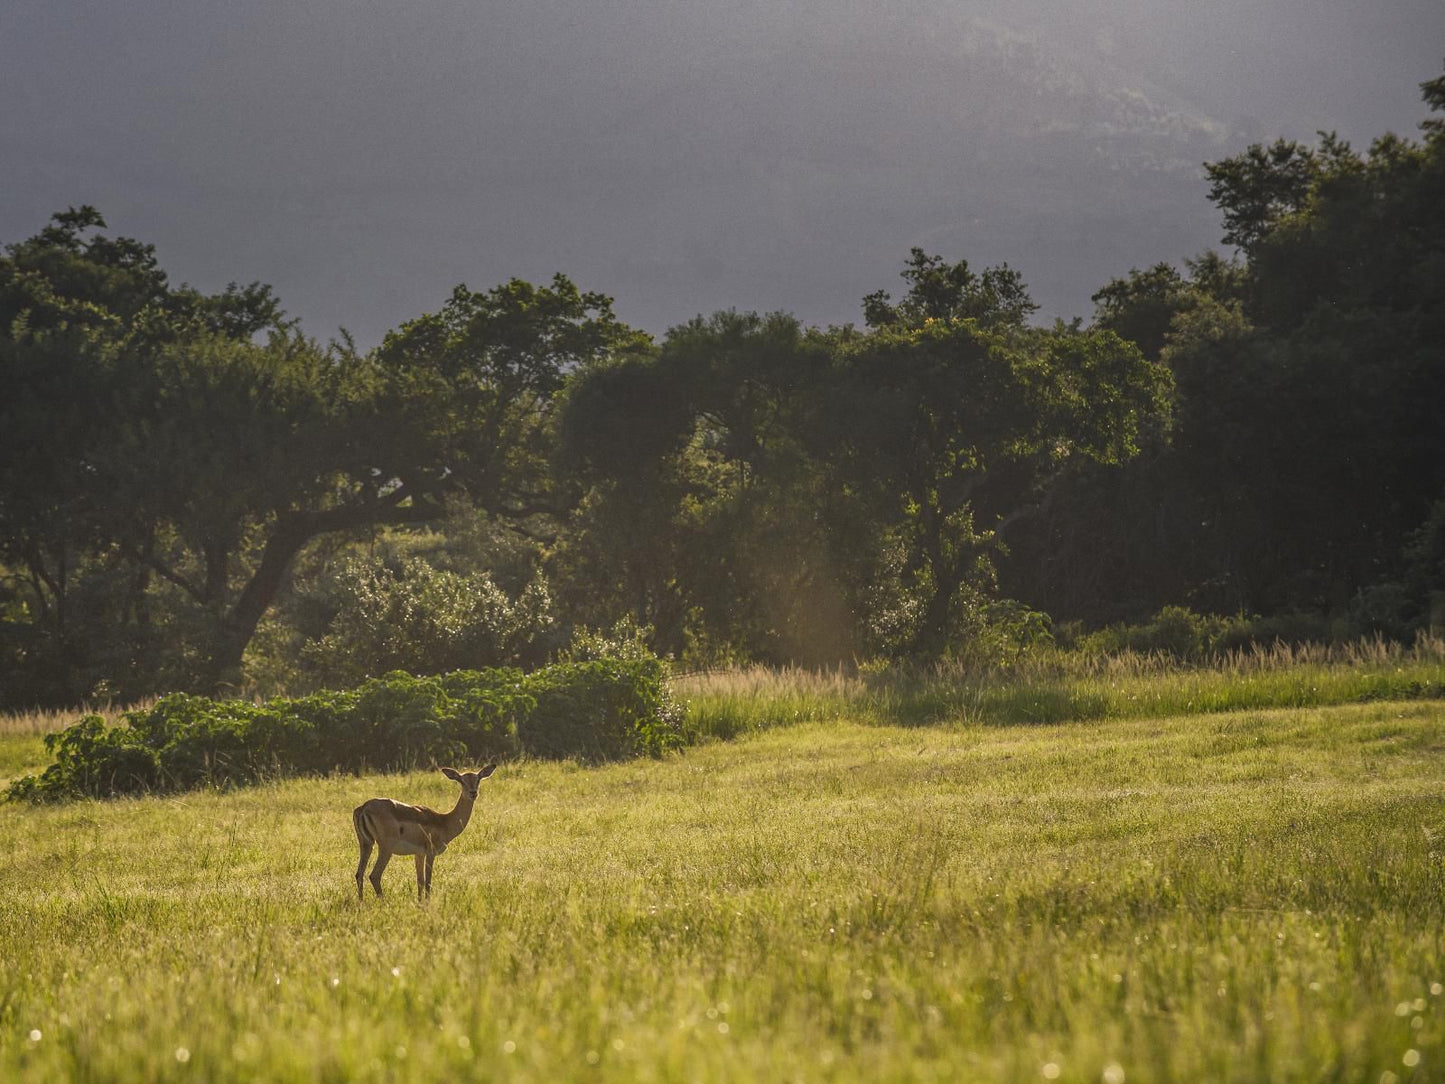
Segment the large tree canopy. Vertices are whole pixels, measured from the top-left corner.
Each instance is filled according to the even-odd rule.
[[[1021,538],[1009,571],[1010,587],[1053,612],[1094,619],[1141,616],[1169,602],[1217,610],[1344,612],[1362,602],[1361,591],[1405,575],[1408,537],[1445,493],[1445,186],[1445,128],[1427,120],[1423,143],[1386,134],[1362,152],[1327,134],[1315,148],[1288,141],[1256,146],[1208,167],[1227,242],[1239,247],[1239,263],[1208,255],[1188,264],[1186,276],[1163,264],[1109,284],[1096,295],[1096,324],[1133,338],[1171,369],[1180,391],[1174,444],[1121,469],[1083,472],[1064,489],[1049,519]],[[1445,78],[1423,84],[1428,105],[1445,108]]]
[[[672,330],[655,360],[590,372],[573,390],[563,421],[564,441],[597,483],[588,529],[615,538],[631,524],[649,524],[649,557],[650,587],[636,569],[627,573],[638,619],[655,620],[669,594],[672,612],[700,611],[720,639],[764,645],[770,657],[814,661],[870,650],[941,651],[958,630],[968,591],[986,579],[998,524],[1031,508],[1061,465],[1077,456],[1114,462],[1134,454],[1140,429],[1167,412],[1168,373],[1111,332],[1025,326],[1033,306],[1017,276],[1005,268],[978,273],[915,250],[902,273],[910,289],[896,305],[880,291],[864,302],[871,330],[804,331],[792,318],[723,313]],[[649,440],[611,419],[641,402],[657,404],[669,436]]]
[[[68,653],[68,672],[122,676],[135,653],[155,648],[158,598],[168,598],[166,641],[185,645],[172,663],[171,682],[210,685],[237,680],[243,652],[303,547],[320,535],[366,527],[440,519],[446,497],[463,492],[493,516],[522,517],[547,509],[541,440],[549,404],[569,372],[639,340],[612,317],[608,298],[582,293],[560,275],[547,289],[515,281],[484,294],[459,288],[439,313],[408,323],[369,356],[344,346],[320,347],[287,327],[267,287],[252,285],[211,296],[169,285],[149,245],[104,236],[101,216],[86,208],[64,213],[36,237],[8,247],[0,268],[0,310],[7,319],[0,345],[0,380],[13,391],[0,407],[0,551],[16,573],[8,593],[14,651]],[[77,590],[86,598],[84,616],[72,612]],[[91,667],[72,665],[88,649]]]

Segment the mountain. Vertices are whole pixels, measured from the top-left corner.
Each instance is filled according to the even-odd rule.
[[[1050,315],[1088,315],[1092,291],[1131,267],[1194,254],[1218,237],[1215,216],[1205,197],[1202,162],[1231,152],[1231,130],[1181,99],[1123,70],[1098,45],[1066,53],[1014,21],[905,10],[901,13],[835,22],[820,29],[763,40],[675,76],[635,110],[590,129],[583,157],[604,191],[625,192],[632,163],[647,162],[645,212],[627,216],[627,200],[605,200],[613,221],[601,247],[617,253],[611,281],[620,298],[665,298],[673,321],[711,307],[791,308],[817,323],[857,319],[862,294],[890,283],[910,245],[980,264],[1007,262],[1021,271]]]
[[[1049,318],[1091,314],[1090,293],[1130,268],[1194,255],[1220,236],[1201,165],[1278,134],[1309,138],[1317,126],[1374,136],[1380,117],[1420,117],[1416,84],[1436,72],[1445,8],[1435,0],[1216,0],[901,0],[886,6],[851,0],[528,0],[430,0],[422,6],[331,0],[253,0],[231,6],[160,0],[139,7],[22,0],[6,16],[0,61],[0,241],[33,235],[52,211],[83,202],[101,207],[115,231],[153,241],[172,275],[212,290],[233,279],[269,281],[311,332],[325,337],[344,324],[367,346],[401,321],[438,307],[458,281],[482,289],[514,275],[541,280],[558,271],[615,296],[621,318],[656,331],[714,308],[786,309],[815,324],[858,320],[864,294],[893,284],[909,248],[1019,269]]]

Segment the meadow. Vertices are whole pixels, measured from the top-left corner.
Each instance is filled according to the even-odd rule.
[[[36,806],[7,804],[0,822],[0,1080],[638,1080],[1397,1081],[1445,1079],[1445,714],[1439,650],[1409,654],[1259,659],[1190,672],[1143,660],[970,683],[941,671],[904,680],[760,671],[680,679],[695,734],[706,739],[680,754],[595,767],[530,760],[508,762],[483,787],[472,824],[437,861],[431,903],[417,904],[410,861],[392,862],[383,899],[356,900],[351,807],[375,794],[448,807],[457,789],[437,772],[292,780],[221,792]],[[0,724],[0,782],[43,765],[43,719]]]

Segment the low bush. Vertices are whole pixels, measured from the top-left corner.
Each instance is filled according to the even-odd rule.
[[[175,694],[127,714],[113,727],[94,714],[44,739],[55,760],[41,774],[16,780],[7,791],[11,799],[37,801],[245,784],[281,775],[405,769],[428,763],[480,762],[522,754],[598,761],[661,754],[682,744],[681,713],[668,696],[662,664],[654,657],[567,662],[529,673],[507,668],[420,677],[397,671],[369,680],[354,690],[323,692],[300,698],[278,698],[262,704]]]
[[[1378,629],[1368,623],[1333,620],[1321,614],[1292,613],[1264,616],[1202,614],[1180,606],[1166,606],[1147,622],[1134,625],[1116,624],[1091,632],[1073,631],[1059,638],[1060,646],[1092,656],[1111,656],[1125,653],[1162,655],[1179,662],[1205,663],[1236,652],[1286,645],[1351,642],[1361,636],[1378,635]],[[1408,634],[1397,638],[1408,643]]]
[[[673,705],[666,689],[664,667],[657,658],[601,659],[557,664],[533,675],[528,688],[535,700],[530,711],[519,720],[518,738],[523,748],[533,755],[559,758],[573,756],[591,760],[608,760],[637,754],[659,755],[682,743],[682,711]]]
[[[1180,661],[1202,661],[1225,646],[1234,647],[1248,638],[1247,622],[1243,618],[1197,613],[1185,607],[1167,606],[1146,623],[1135,625],[1113,625],[1081,637],[1077,644],[1085,654],[1114,655],[1125,651],[1140,654],[1159,653]]]

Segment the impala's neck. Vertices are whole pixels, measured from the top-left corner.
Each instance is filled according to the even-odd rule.
[[[461,794],[454,808],[444,817],[448,842],[460,834],[467,825],[472,814],[475,798]]]

